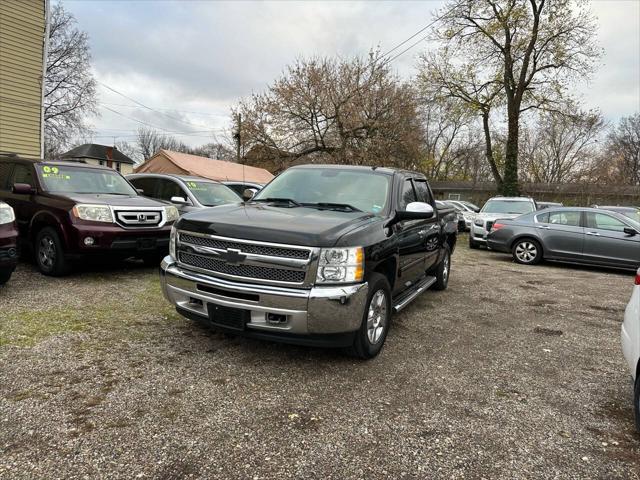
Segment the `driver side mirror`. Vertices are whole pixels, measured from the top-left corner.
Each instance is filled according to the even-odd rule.
[[[178,205],[185,205],[188,203],[186,199],[183,197],[178,196],[174,196],[170,198],[171,203]]]
[[[624,229],[624,233],[629,236],[634,236],[638,234],[638,232],[636,229],[629,227],[625,227]]]
[[[31,194],[35,193],[35,188],[28,184],[22,183],[15,183],[12,188],[12,193],[17,194],[31,195]]]
[[[257,189],[250,188],[246,188],[243,192],[242,196],[243,200],[247,201],[252,199],[255,195],[257,193]]]
[[[423,202],[412,202],[407,205],[406,210],[402,211],[396,211],[394,217],[384,226],[389,227],[401,221],[408,220],[421,220],[433,218],[435,212],[433,208],[430,204]]]

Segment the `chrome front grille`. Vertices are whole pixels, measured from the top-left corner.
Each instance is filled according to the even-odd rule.
[[[176,248],[178,262],[188,268],[215,276],[261,283],[296,285],[309,288],[316,273],[314,267],[318,249],[292,245],[286,245],[229,238],[192,232],[178,231]]]
[[[260,244],[240,243],[236,241],[230,241],[217,238],[196,236],[185,233],[181,233],[181,241],[195,245],[209,247],[224,250],[235,249],[240,250],[244,253],[248,253],[267,256],[271,256],[287,258],[308,259],[310,254],[310,250],[306,248],[278,247]]]
[[[302,283],[305,278],[305,272],[249,265],[234,265],[205,256],[183,252],[179,252],[179,261],[185,265],[194,266],[201,269],[233,276],[280,282],[293,283]]]
[[[120,210],[114,209],[115,216],[118,223],[124,227],[156,227],[160,225],[162,221],[162,213],[157,210]]]

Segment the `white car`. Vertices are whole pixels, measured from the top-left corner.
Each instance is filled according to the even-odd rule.
[[[486,202],[478,214],[475,215],[470,227],[469,242],[469,247],[475,249],[482,245],[487,245],[487,236],[496,220],[501,219],[512,219],[524,214],[533,212],[537,210],[537,206],[534,200],[528,197],[493,197]]]
[[[621,340],[623,353],[629,367],[632,376],[634,380],[634,407],[636,427],[640,432],[640,268],[635,278],[635,286],[631,298],[625,312],[624,320],[621,330]]]

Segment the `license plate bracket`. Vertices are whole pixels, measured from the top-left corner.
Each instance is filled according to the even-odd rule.
[[[246,325],[250,320],[250,311],[241,309],[223,306],[211,303],[207,304],[209,320],[213,325],[222,327],[228,329],[241,331],[246,329]]]

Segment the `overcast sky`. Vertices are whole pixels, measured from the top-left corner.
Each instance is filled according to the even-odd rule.
[[[429,23],[433,12],[443,5],[443,1],[261,2],[239,1],[129,1],[65,0],[65,7],[75,15],[81,28],[89,33],[96,78],[99,82],[100,117],[92,121],[96,131],[95,142],[110,144],[115,136],[120,140],[132,140],[140,121],[178,134],[178,138],[192,145],[212,141],[212,131],[220,135],[222,130],[228,127],[230,107],[240,98],[262,90],[278,76],[286,65],[299,56],[324,55],[365,55],[373,47],[379,46],[384,53]],[[640,0],[596,0],[591,4],[600,24],[599,41],[605,52],[601,66],[590,83],[579,86],[587,106],[600,109],[609,121],[640,111]],[[392,62],[401,77],[408,78],[415,74],[416,55],[428,48],[426,41]],[[131,99],[157,110],[153,111],[137,106]],[[111,91],[104,84],[125,95],[128,99]]]

